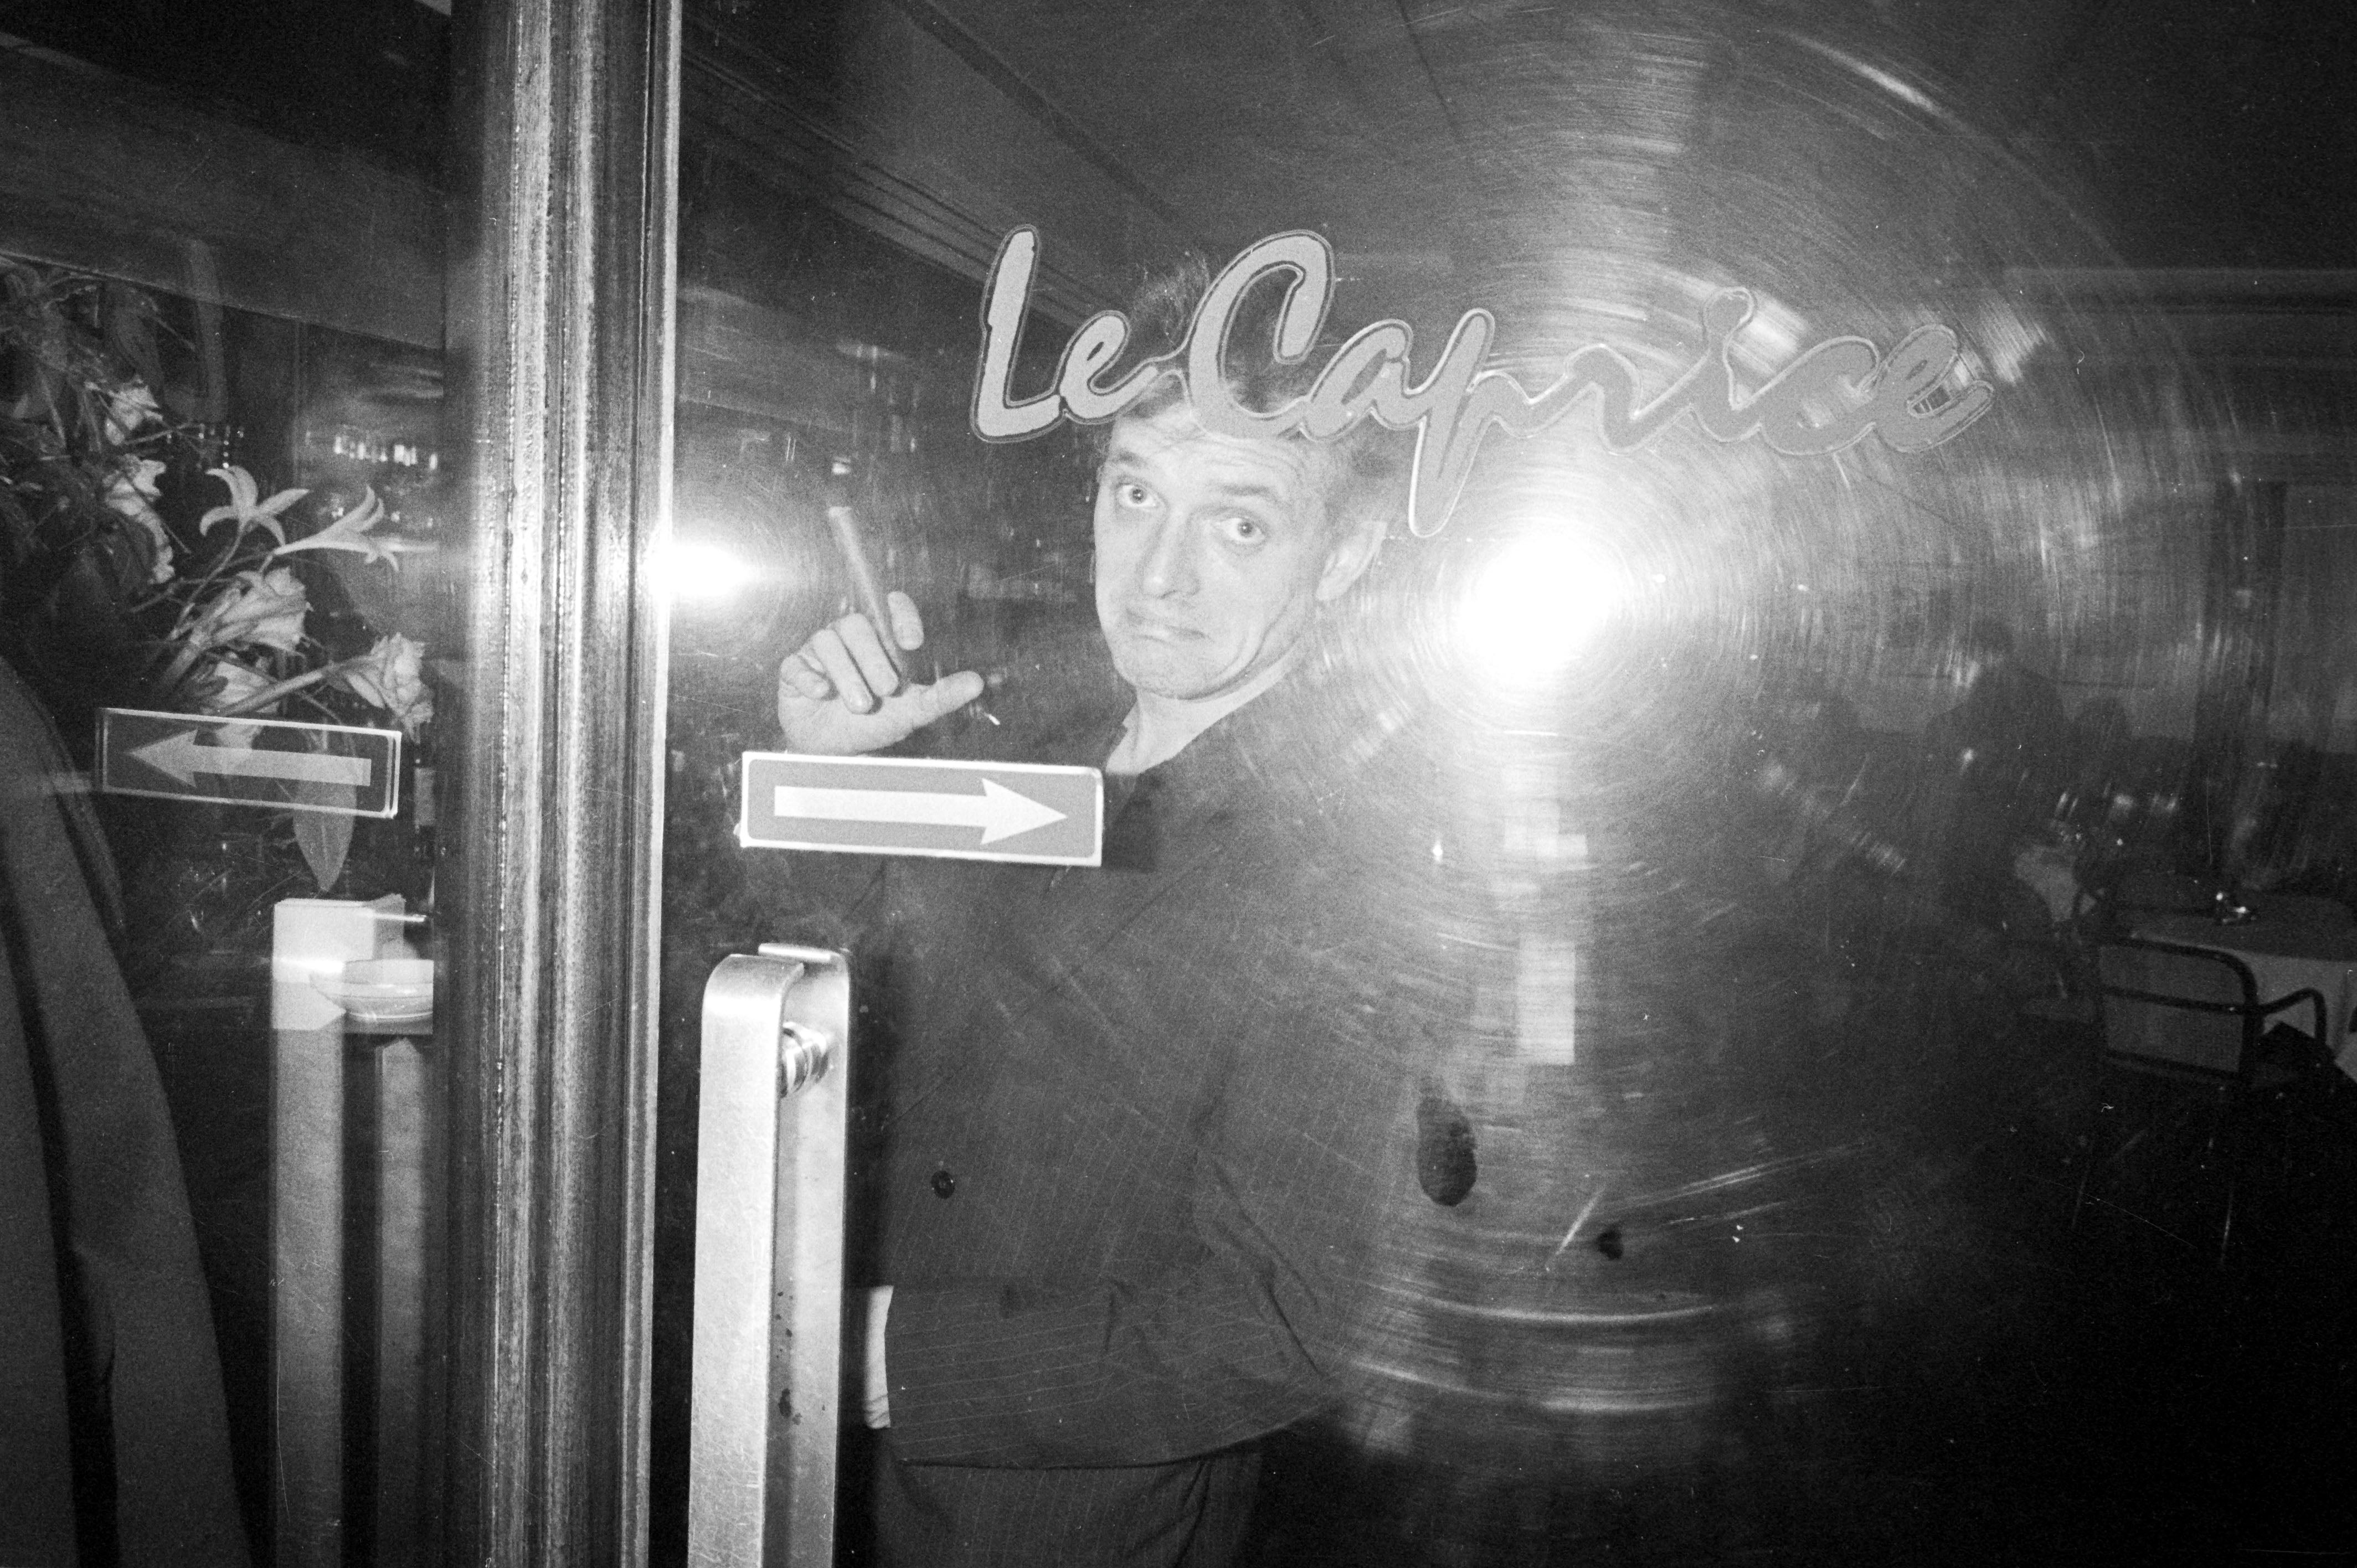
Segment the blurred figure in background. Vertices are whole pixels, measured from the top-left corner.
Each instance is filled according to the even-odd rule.
[[[2011,628],[1998,618],[1975,619],[1960,648],[1956,674],[1966,693],[1956,705],[1931,721],[1926,733],[1930,759],[1953,786],[1953,795],[1939,856],[1943,896],[1953,912],[1980,926],[2004,929],[2017,898],[2013,865],[2018,849],[2037,837],[2056,809],[2069,736],[2064,711],[2051,682],[2019,661]]]
[[[2100,695],[2084,702],[2072,722],[2066,800],[2062,810],[2074,826],[2090,834],[2115,833],[2134,803],[2120,801],[2134,787],[2133,730],[2126,707],[2116,696]]]

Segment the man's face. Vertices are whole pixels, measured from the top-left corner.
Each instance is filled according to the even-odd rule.
[[[1210,699],[1232,692],[1275,666],[1296,646],[1318,603],[1345,590],[1372,555],[1363,530],[1329,530],[1324,493],[1328,454],[1302,441],[1240,439],[1206,433],[1182,403],[1153,415],[1117,422],[1100,473],[1094,516],[1096,601],[1101,623],[1120,675],[1139,691],[1178,700]]]

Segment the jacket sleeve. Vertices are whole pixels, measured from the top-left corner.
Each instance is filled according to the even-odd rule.
[[[148,1043],[113,951],[102,908],[112,881],[94,820],[66,792],[68,760],[30,696],[0,662],[0,1080],[16,1099],[0,1121],[0,1296],[15,1297],[0,1314],[0,1455],[14,1494],[0,1502],[0,1537],[71,1536],[72,1515],[38,1520],[42,1471],[81,1470],[86,1419],[96,1434],[115,1562],[240,1568],[249,1560],[237,1509],[218,1350],[170,1114]],[[48,1455],[27,1450],[47,1434],[58,1446]],[[64,1392],[64,1408],[40,1396]]]
[[[1415,1191],[1415,1053],[1407,1030],[1445,1014],[1367,930],[1369,888],[1351,877],[1296,880],[1278,906],[1243,910],[1236,928],[1255,932],[1248,953],[1238,946],[1228,1000],[1194,1022],[1222,1031],[1232,1050],[1197,1122],[1190,1236],[1157,1273],[1060,1289],[1007,1278],[896,1291],[887,1332],[892,1445],[909,1462],[1012,1466],[1114,1466],[1168,1462],[1245,1442],[1314,1413],[1337,1400],[1345,1370],[1380,1337],[1393,1295],[1372,1272],[1381,1226]],[[1304,909],[1322,907],[1331,918],[1304,919]]]

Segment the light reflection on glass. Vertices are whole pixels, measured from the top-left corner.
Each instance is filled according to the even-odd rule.
[[[1456,614],[1460,646],[1481,676],[1503,684],[1543,682],[1566,668],[1610,620],[1625,598],[1627,585],[1619,568],[1593,547],[1563,533],[1532,533],[1504,543],[1476,573]]]
[[[752,585],[760,574],[737,553],[724,546],[692,539],[679,539],[656,553],[651,564],[659,595],[673,605],[716,606],[731,601]]]

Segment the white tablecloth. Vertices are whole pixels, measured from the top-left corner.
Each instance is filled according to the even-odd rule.
[[[2136,936],[2231,953],[2251,968],[2261,1002],[2305,988],[2315,988],[2325,999],[2327,1036],[2322,1043],[2344,1074],[2357,1079],[2357,1038],[2352,1035],[2352,1014],[2357,1011],[2357,928],[2336,928],[2262,919],[2249,924],[2222,926],[2206,916],[2159,916],[2139,921],[2133,929]],[[2276,1019],[2309,1033],[2313,1011],[2303,1006],[2287,1010]]]

